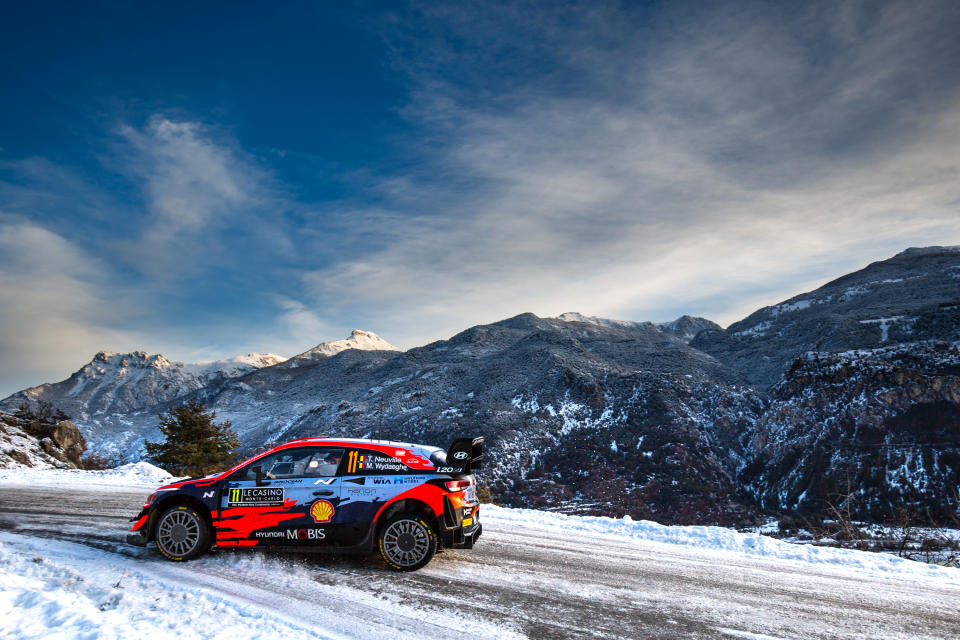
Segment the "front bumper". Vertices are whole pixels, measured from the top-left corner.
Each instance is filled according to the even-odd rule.
[[[130,533],[126,536],[126,540],[127,544],[130,544],[135,546],[144,547],[147,545],[147,539],[145,535],[141,532],[133,532],[135,533]]]

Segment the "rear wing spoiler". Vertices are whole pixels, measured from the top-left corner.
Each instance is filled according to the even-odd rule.
[[[453,468],[453,473],[468,473],[472,471],[480,469],[482,465],[482,453],[484,438],[480,437],[477,438],[459,438],[453,441],[446,453],[446,457],[447,465]]]

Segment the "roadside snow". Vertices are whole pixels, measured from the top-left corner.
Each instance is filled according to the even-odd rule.
[[[481,508],[481,519],[485,524],[505,528],[514,525],[557,532],[578,533],[585,537],[600,536],[613,536],[648,542],[695,547],[712,551],[731,552],[774,559],[841,567],[880,576],[935,582],[939,584],[960,587],[960,569],[922,563],[886,554],[789,543],[755,533],[742,533],[729,528],[704,526],[668,526],[650,521],[634,521],[628,515],[621,519],[596,516],[576,516],[526,509],[512,509],[483,504]]]
[[[114,469],[102,470],[52,469],[21,468],[17,469],[0,469],[0,485],[13,486],[57,486],[80,488],[84,486],[113,487],[118,489],[141,488],[153,488],[178,480],[174,476],[156,466],[142,461],[123,465]]]
[[[267,637],[281,639],[331,638],[306,625],[299,625],[272,615],[260,607],[217,596],[183,582],[172,582],[138,569],[130,560],[122,557],[111,559],[101,551],[68,542],[35,539],[3,532],[0,536],[0,608],[4,637],[78,640],[110,638],[243,638]]]

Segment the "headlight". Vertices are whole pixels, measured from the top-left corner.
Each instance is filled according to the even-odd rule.
[[[165,489],[159,489],[150,494],[145,503],[144,506],[148,506],[152,504],[154,500],[158,493],[166,491],[173,491],[177,488],[167,488]]]

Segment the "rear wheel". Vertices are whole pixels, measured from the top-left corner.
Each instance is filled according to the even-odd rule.
[[[181,505],[170,508],[161,515],[157,525],[156,534],[156,547],[165,558],[174,561],[184,561],[194,558],[207,550],[211,536],[209,528],[205,520],[197,510],[189,506]]]
[[[398,514],[386,522],[378,537],[378,545],[381,557],[387,565],[394,569],[402,571],[412,571],[423,567],[432,559],[437,547],[437,537],[432,527],[421,517],[415,514]]]

